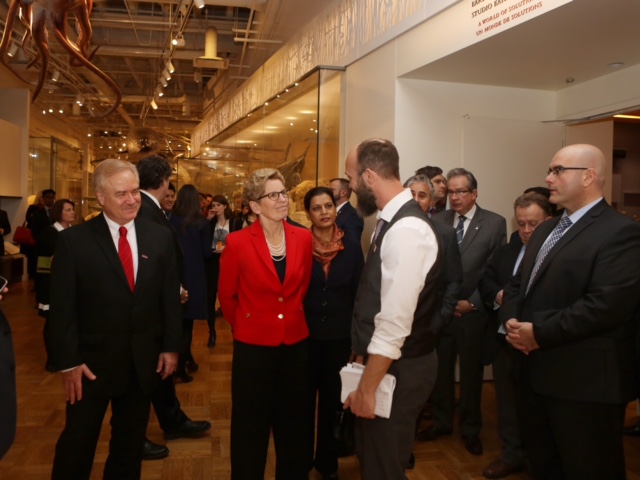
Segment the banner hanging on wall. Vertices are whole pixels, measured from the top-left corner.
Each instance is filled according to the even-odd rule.
[[[483,39],[501,32],[525,22],[570,2],[574,0],[468,0],[469,10],[469,16],[471,21],[471,25],[478,39]]]

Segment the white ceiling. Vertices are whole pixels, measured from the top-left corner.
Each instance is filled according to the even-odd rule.
[[[407,75],[408,78],[502,86],[555,91],[568,86],[567,79],[574,78],[574,85],[615,71],[608,65],[614,62],[624,62],[624,68],[640,63],[640,0],[574,0],[569,3],[517,26],[416,70]]]

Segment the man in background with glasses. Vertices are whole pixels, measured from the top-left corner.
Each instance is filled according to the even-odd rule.
[[[507,330],[507,341],[520,352],[514,352],[518,409],[523,440],[534,479],[625,479],[624,451],[621,437],[626,403],[634,398],[634,344],[638,330],[640,287],[640,224],[612,209],[603,197],[607,161],[599,149],[591,145],[577,144],[562,148],[552,159],[546,180],[551,192],[550,201],[565,208],[563,215],[540,225],[530,239],[519,270],[504,290],[500,318]]]
[[[437,343],[438,365],[438,375],[432,396],[434,424],[431,428],[420,433],[419,439],[424,441],[433,440],[439,436],[451,434],[453,430],[453,415],[455,395],[454,376],[456,357],[460,357],[460,431],[466,450],[475,455],[482,455],[483,448],[479,435],[482,426],[481,409],[481,396],[484,367],[482,363],[482,338],[488,322],[488,314],[484,307],[478,288],[489,259],[495,250],[506,242],[506,221],[502,216],[481,208],[476,202],[478,194],[476,177],[464,168],[455,168],[447,173],[447,193],[451,209],[436,215],[433,220],[455,228],[462,261],[463,280],[453,318],[444,329]]]

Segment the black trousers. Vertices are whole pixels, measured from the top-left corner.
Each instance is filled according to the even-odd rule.
[[[158,387],[152,394],[151,399],[155,412],[159,422],[160,426],[164,431],[174,429],[182,425],[188,418],[186,414],[181,410],[181,406],[176,394],[174,379],[172,375],[161,381]]]
[[[306,415],[308,407],[308,341],[303,341],[293,345],[283,345],[275,347],[257,346],[235,341],[232,365],[231,471],[231,480],[263,480],[266,462],[270,431],[273,431],[276,456],[276,480],[308,480],[307,445],[308,437]]]
[[[533,389],[525,366],[522,370],[517,385],[518,415],[525,451],[529,460],[532,474],[536,480],[620,480],[626,478],[622,431],[626,404],[604,404],[562,399],[538,394]]]
[[[310,362],[309,405],[307,416],[309,424],[308,459],[309,471],[314,467],[321,473],[325,475],[330,475],[338,470],[338,461],[337,448],[333,433],[333,426],[335,422],[337,412],[342,411],[342,404],[340,400],[341,388],[340,370],[347,364],[351,351],[351,339],[323,340],[311,340],[309,343]],[[314,430],[315,432],[315,457],[314,454]],[[316,404],[317,406],[317,431],[316,427]]]
[[[104,470],[104,480],[137,480],[141,478],[142,449],[149,414],[150,404],[149,397],[142,392],[137,381],[133,379],[127,391],[122,395],[115,397],[97,397],[85,391],[82,399],[72,405],[67,403],[65,425],[56,446],[51,480],[86,480],[90,478],[97,444],[106,410],[110,403],[112,411],[111,423],[111,437],[109,445],[109,453]]]

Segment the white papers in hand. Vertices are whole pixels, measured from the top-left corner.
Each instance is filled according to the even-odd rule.
[[[396,384],[396,380],[394,376],[390,374],[386,374],[377,388],[375,397],[376,401],[374,414],[383,418],[389,418],[391,410],[393,394]],[[363,365],[355,363],[349,363],[341,369],[340,374],[342,386],[341,395],[341,402],[345,402],[349,394],[357,389],[365,367]]]

